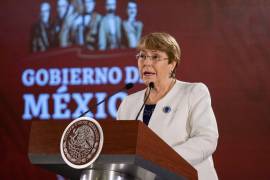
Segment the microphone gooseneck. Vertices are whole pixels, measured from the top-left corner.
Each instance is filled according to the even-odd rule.
[[[92,108],[96,108],[96,107],[104,102],[110,97],[118,93],[118,92],[125,91],[131,89],[134,85],[133,83],[129,83],[127,84],[122,88],[121,89],[116,91],[112,93],[101,101],[96,104],[88,109],[88,110],[82,113],[79,117],[79,118],[85,116]]]
[[[150,95],[151,90],[154,88],[154,84],[155,83],[151,82],[149,84],[149,89],[148,94],[147,94],[143,104],[140,109],[135,119],[136,120],[138,120],[138,118],[142,110],[146,103],[146,102],[148,99]]]

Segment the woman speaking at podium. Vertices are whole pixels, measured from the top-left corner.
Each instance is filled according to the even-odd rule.
[[[152,33],[143,37],[138,44],[138,53],[136,57],[138,61],[138,66],[142,80],[147,87],[143,90],[127,96],[122,102],[118,110],[117,119],[134,120],[141,120],[180,155],[194,167],[198,173],[199,180],[213,180],[218,179],[213,163],[212,156],[217,146],[218,132],[216,121],[211,105],[210,95],[207,87],[202,83],[190,83],[177,80],[175,77],[177,66],[179,65],[181,52],[178,44],[172,36],[166,33]]]

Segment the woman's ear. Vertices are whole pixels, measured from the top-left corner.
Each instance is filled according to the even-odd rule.
[[[172,67],[170,71],[170,76],[171,78],[175,78],[176,74],[175,70],[176,72],[177,63],[178,62],[175,61],[171,62],[171,67]]]
[[[174,61],[170,64],[172,65],[172,69],[170,70],[175,71],[177,64],[177,63],[178,62]]]

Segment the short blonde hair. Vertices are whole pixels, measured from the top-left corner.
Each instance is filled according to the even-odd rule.
[[[168,62],[169,64],[175,61],[177,66],[180,62],[181,51],[179,46],[175,38],[168,34],[163,32],[155,32],[146,35],[142,37],[138,44],[137,50],[138,48],[139,52],[141,50],[148,49],[153,50],[157,50],[165,52],[167,55],[169,60]]]

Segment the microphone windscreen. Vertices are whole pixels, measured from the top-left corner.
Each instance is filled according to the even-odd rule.
[[[154,88],[154,84],[155,83],[151,82],[150,81],[149,86],[151,89]]]
[[[130,89],[135,85],[133,83],[129,83],[125,85],[125,89],[129,90]]]

